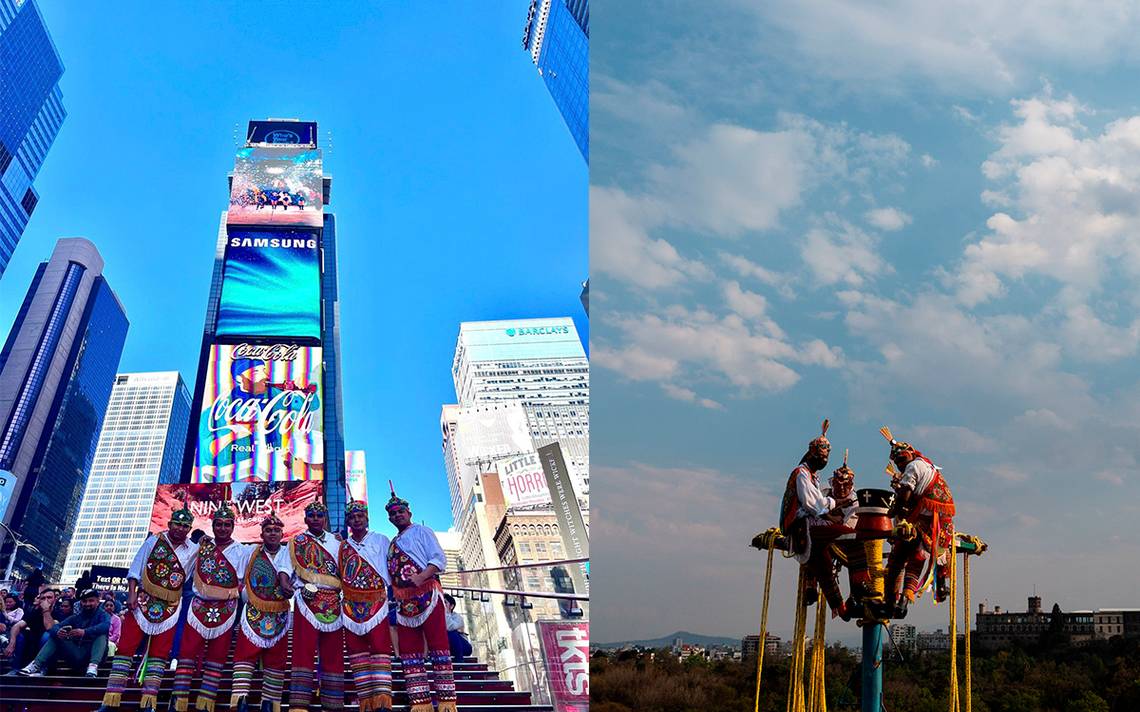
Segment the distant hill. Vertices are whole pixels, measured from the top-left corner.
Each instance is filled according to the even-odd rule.
[[[681,638],[684,643],[699,645],[705,647],[718,646],[732,646],[739,647],[741,638],[733,638],[701,635],[683,631],[679,631],[669,635],[654,639],[610,642],[611,643],[593,643],[594,647],[606,649],[614,649],[629,646],[639,646],[647,648],[662,648],[671,647],[675,639]]]

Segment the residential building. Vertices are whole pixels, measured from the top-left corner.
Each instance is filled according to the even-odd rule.
[[[58,52],[51,39],[36,0],[0,0],[0,148],[0,276],[1,278],[39,200],[33,184],[66,116],[59,84],[64,68]]]
[[[888,627],[891,638],[896,646],[904,652],[913,652],[917,646],[917,635],[915,625],[893,622]]]
[[[123,373],[116,376],[74,531],[63,568],[62,581],[72,583],[94,564],[128,568],[139,546],[147,536],[157,485],[178,483],[186,434],[190,421],[190,394],[178,372],[155,372],[150,373]]]
[[[16,562],[17,572],[41,563],[48,578],[59,577],[91,465],[128,328],[126,312],[102,274],[103,261],[94,245],[83,238],[60,238],[49,260],[39,265],[0,355],[0,468],[6,485],[0,493],[0,510],[4,523],[37,550],[21,547]],[[0,561],[6,561],[12,542],[0,531]]]

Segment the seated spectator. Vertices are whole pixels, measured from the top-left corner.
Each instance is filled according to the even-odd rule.
[[[11,631],[15,624],[22,620],[25,612],[19,606],[19,600],[15,595],[8,593],[4,593],[3,598],[3,611],[0,615],[0,634],[5,638],[3,645],[7,645],[7,639],[12,635]]]
[[[81,668],[86,666],[86,677],[93,677],[97,675],[99,665],[107,651],[108,634],[111,623],[109,614],[100,606],[98,594],[95,590],[86,590],[81,596],[80,611],[51,627],[51,636],[34,660],[18,672],[23,676],[40,676],[51,667],[57,658],[62,658],[73,666]]]
[[[74,603],[72,599],[68,598],[65,592],[58,595],[53,613],[53,617],[58,621],[71,616],[74,612]]]
[[[456,601],[450,594],[445,594],[444,598],[447,608],[447,613],[445,614],[449,643],[453,661],[458,662],[472,653],[472,646],[467,639],[464,629],[464,624],[461,616],[455,613]]]
[[[116,654],[117,648],[121,633],[122,619],[118,614],[117,605],[114,599],[112,598],[108,600],[104,600],[101,604],[110,617],[110,628],[108,634],[108,656],[112,657]]]
[[[29,606],[24,609],[24,617],[11,629],[9,643],[3,652],[5,656],[11,656],[12,669],[8,674],[13,675],[39,652],[49,630],[55,625],[56,619],[53,614],[57,592],[52,589],[43,589]]]

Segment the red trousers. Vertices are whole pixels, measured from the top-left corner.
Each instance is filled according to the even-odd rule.
[[[339,710],[343,708],[344,681],[344,628],[331,632],[319,631],[297,610],[293,617],[293,650],[290,683],[290,708],[307,708],[312,698],[316,683],[314,668],[314,654],[319,651],[320,671],[321,707],[325,710]],[[306,605],[298,600],[297,607]]]
[[[204,658],[202,677],[197,706],[200,709],[213,710],[233,634],[233,628],[239,626],[236,620],[231,628],[213,639],[207,641],[188,621],[184,629],[172,691],[172,698],[176,698],[176,709],[180,711],[188,709],[188,699],[192,684],[192,678],[199,668],[199,661]]]
[[[347,649],[350,654],[366,652],[378,654],[393,655],[393,650],[389,622],[386,615],[382,621],[364,636],[358,635],[345,629],[345,640]]]
[[[249,640],[244,631],[240,630],[240,625],[235,624],[235,628],[239,628],[234,656],[234,662],[256,663],[260,657],[265,668],[282,669],[286,668],[288,649],[288,635],[284,636],[275,644],[269,648],[262,648],[257,646]]]
[[[345,638],[348,650],[348,660],[356,693],[362,712],[370,712],[374,710],[390,710],[392,706],[392,680],[391,667],[392,641],[385,606],[384,616],[374,628],[364,635],[359,635],[345,629]]]
[[[262,661],[262,674],[261,687],[262,699],[280,705],[284,696],[285,667],[287,663],[288,635],[283,636],[278,642],[269,648],[262,648],[253,644],[242,629],[239,622],[234,626],[238,628],[232,675],[232,684],[230,705],[231,709],[237,706],[238,702],[249,694],[252,684],[259,657]]]
[[[411,705],[410,712],[433,712],[432,699],[432,688],[439,703],[438,712],[456,712],[456,692],[449,641],[446,628],[445,603],[439,599],[434,609],[422,625],[415,628],[398,625],[398,638],[405,684]],[[432,665],[432,674],[429,680],[425,664],[429,660]],[[423,654],[426,639],[428,653],[426,661]]]
[[[133,612],[128,610],[122,622],[120,639],[117,649],[117,655],[132,656],[136,653],[140,645],[147,636],[138,625]],[[156,658],[169,659],[177,626],[175,626],[163,633],[155,636],[150,636],[149,657]]]
[[[842,524],[832,523],[810,524],[811,552],[806,566],[819,585],[831,609],[837,609],[842,605],[843,599],[834,571],[834,558],[830,546],[839,536],[853,532],[853,529]]]

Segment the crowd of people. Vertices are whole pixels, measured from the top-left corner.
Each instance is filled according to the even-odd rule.
[[[446,570],[446,558],[433,530],[412,520],[409,503],[393,493],[384,510],[397,533],[391,538],[369,528],[368,505],[354,501],[347,505],[345,535],[328,532],[328,509],[319,500],[305,508],[306,530],[285,543],[282,520],[271,514],[261,522],[261,543],[247,545],[233,540],[234,514],[224,503],[212,515],[213,536],[191,537],[193,516],[186,506],[172,513],[166,530],[145,539],[129,568],[127,602],[121,607],[113,594],[41,586],[23,608],[13,593],[5,592],[3,625],[14,674],[38,676],[64,665],[94,678],[105,656],[112,665],[100,712],[119,709],[132,675],[134,654],[143,650],[140,709],[155,711],[160,683],[169,666],[174,672],[171,710],[189,710],[192,678],[201,671],[195,709],[213,712],[221,683],[228,674],[231,685],[230,709],[244,712],[260,667],[261,712],[280,712],[287,688],[290,709],[307,709],[318,689],[321,709],[343,709],[346,651],[351,679],[362,711],[392,709],[391,657],[400,657],[412,712],[455,711],[456,696],[452,662],[472,652],[453,598],[443,593],[439,575]],[[294,635],[291,659],[286,642],[289,631]],[[232,665],[225,666],[236,637]]]

